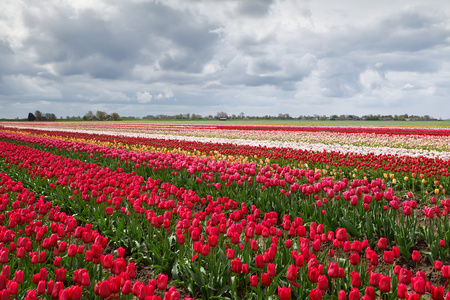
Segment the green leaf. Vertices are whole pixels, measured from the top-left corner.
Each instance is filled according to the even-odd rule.
[[[360,234],[358,234],[358,232],[356,228],[352,223],[345,219],[342,219],[342,222],[345,228],[349,231],[351,235],[357,238],[359,238]]]
[[[178,260],[176,260],[172,267],[171,272],[172,276],[175,280],[178,279],[178,264],[179,264]]]

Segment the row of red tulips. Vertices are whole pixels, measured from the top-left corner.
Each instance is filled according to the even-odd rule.
[[[314,251],[319,253],[320,249],[321,243],[328,243],[333,246],[330,250],[335,250],[342,251],[338,249],[343,249],[345,254],[345,247],[349,247],[347,246],[344,245],[351,245],[355,244],[355,242],[351,243],[352,244],[346,243],[346,239],[348,239],[348,237],[345,232],[345,229],[344,231],[340,229],[335,232],[334,231],[330,231],[327,233],[323,232],[323,224],[322,226],[312,225],[316,223],[311,223],[310,227],[309,238],[310,239],[305,239],[306,235],[306,229],[303,225],[301,221],[301,219],[297,219],[293,222],[296,223],[292,228],[294,228],[293,232],[295,237],[295,233],[299,234],[302,239],[300,239],[298,244],[294,242],[293,244],[291,239],[285,240],[287,241],[282,245],[286,249],[290,249],[293,247],[298,250],[291,250],[293,251],[297,251],[297,253],[293,252],[292,252],[288,255],[284,255],[283,256],[282,251],[278,251],[276,250],[278,246],[279,242],[279,238],[286,238],[286,234],[290,235],[291,231],[291,229],[289,225],[288,227],[289,222],[287,222],[289,217],[285,218],[283,218],[284,223],[283,226],[285,231],[283,234],[283,230],[278,230],[272,225],[276,225],[277,222],[276,215],[270,214],[266,214],[264,218],[261,223],[260,229],[261,231],[260,235],[263,237],[267,237],[268,239],[271,235],[272,236],[269,243],[269,239],[266,246],[261,249],[266,250],[260,252],[262,256],[264,264],[263,266],[263,270],[267,270],[262,273],[258,272],[258,269],[260,269],[256,264],[260,264],[256,262],[257,260],[255,255],[255,265],[254,267],[258,274],[260,274],[262,283],[264,285],[268,283],[269,281],[271,282],[274,277],[278,276],[283,273],[279,271],[275,268],[278,267],[272,262],[273,263],[270,262],[275,260],[276,259],[271,257],[276,255],[277,253],[278,262],[282,263],[282,264],[285,266],[281,268],[284,269],[288,265],[283,263],[283,259],[284,260],[294,259],[296,265],[300,268],[301,267],[301,262],[302,258],[307,261],[309,263],[305,264],[308,266],[307,271],[308,275],[304,274],[304,278],[307,276],[310,283],[317,284],[317,287],[311,289],[311,293],[312,297],[318,297],[318,295],[321,295],[325,293],[328,289],[324,290],[320,288],[318,284],[319,280],[320,274],[324,274],[322,275],[323,277],[325,273],[323,264],[319,264],[314,253]],[[181,219],[177,222],[177,226],[184,226],[182,227],[186,226],[181,223],[186,223],[186,219],[188,223],[187,226],[189,226],[185,228],[186,232],[185,233],[189,232],[189,236],[192,240],[191,242],[192,246],[191,253],[193,249],[194,253],[198,253],[193,256],[195,262],[198,256],[194,256],[200,254],[205,257],[210,257],[212,256],[209,250],[215,248],[214,243],[210,244],[210,236],[216,236],[216,235],[207,233],[213,229],[207,229],[205,230],[208,235],[202,235],[200,238],[200,233],[203,232],[202,228],[201,223],[206,224],[211,220],[213,220],[213,218],[209,219],[206,223],[205,217],[211,214],[211,210],[212,211],[216,210],[216,207],[219,207],[225,204],[225,209],[226,207],[226,203],[230,203],[228,205],[229,212],[228,213],[229,219],[224,218],[224,219],[221,218],[220,221],[216,221],[218,226],[211,227],[213,228],[217,228],[218,231],[221,232],[219,224],[223,224],[221,220],[223,220],[225,226],[225,230],[226,235],[229,240],[225,240],[229,246],[234,244],[239,245],[236,249],[228,248],[226,252],[231,252],[227,256],[228,260],[232,258],[230,266],[231,270],[232,273],[241,274],[242,271],[247,272],[247,267],[249,267],[249,263],[247,263],[242,264],[242,260],[243,261],[245,262],[246,258],[248,262],[251,262],[250,261],[247,254],[252,253],[249,249],[246,249],[246,245],[250,247],[251,251],[254,251],[251,244],[252,244],[250,237],[252,235],[251,230],[248,234],[250,236],[247,236],[247,233],[249,227],[248,224],[253,218],[254,226],[253,226],[249,228],[254,228],[254,233],[256,233],[258,229],[257,222],[259,219],[259,212],[260,211],[255,208],[251,210],[252,214],[246,209],[246,205],[240,208],[242,209],[235,211],[230,210],[232,208],[237,206],[234,202],[228,199],[229,200],[223,201],[226,199],[221,199],[218,201],[213,201],[207,197],[206,199],[207,201],[211,206],[208,205],[209,211],[210,212],[206,214],[202,214],[198,215],[198,218],[194,217],[192,221],[192,225],[188,225],[191,224],[189,216],[187,219],[183,218],[179,213],[178,215]],[[169,222],[168,228],[170,228],[170,220],[169,215],[168,213],[166,218],[166,213],[163,214],[162,222],[159,222],[159,216],[153,215],[153,217],[149,211],[149,213],[145,212],[147,218],[152,225],[153,227],[157,227],[163,225],[165,220],[169,220],[168,224]],[[369,248],[365,248],[366,250],[366,257],[369,264],[369,267],[371,267],[375,268],[378,264],[378,254],[377,256],[373,255],[377,253],[375,253],[367,250]],[[53,161],[57,158],[53,156],[48,156],[48,160],[46,161],[37,161],[34,163],[45,166],[49,169],[51,170],[55,169],[56,166],[62,162],[56,160],[56,164],[50,164],[50,161]],[[24,157],[32,157],[34,156],[29,153],[18,153],[21,154],[17,157],[23,157],[21,158],[16,161],[13,159],[7,161],[9,162],[14,162],[18,164],[20,163],[20,160],[24,160]],[[329,270],[333,268],[330,264],[328,264],[327,269],[328,269],[327,273],[329,277],[322,278],[321,276],[321,287],[324,287],[325,278],[328,280],[328,278],[335,278],[330,276],[330,272]],[[178,229],[182,229],[183,228],[178,228],[177,230],[171,231],[173,232],[177,232],[176,237],[177,235],[177,239],[179,242],[179,244],[182,244],[182,240],[180,240],[182,235],[185,236],[183,233],[183,229],[180,234]],[[428,284],[429,290],[429,291],[435,294],[440,292],[435,292],[438,291],[442,290],[441,289],[440,287],[433,287]],[[232,255],[231,254],[232,251],[228,251],[228,249],[231,249],[237,251],[243,251],[242,255],[236,257]],[[362,247],[361,250],[356,242],[356,247],[353,253],[351,254],[359,254],[363,249]],[[382,282],[385,282],[381,285],[383,286],[383,290],[382,291],[380,287],[380,291],[385,292],[387,291],[386,283],[387,279],[383,279]],[[280,294],[283,295],[287,295],[289,290],[289,288],[284,289],[280,288]],[[87,170],[90,168],[94,168],[94,165],[89,165],[87,168],[86,165],[80,164],[80,166],[84,166],[79,170],[84,169],[82,170]],[[155,203],[151,204],[151,200],[146,203],[145,202],[141,203],[145,206],[145,204],[149,205],[149,208],[154,207]],[[208,239],[208,244],[198,244],[198,241],[201,241],[201,237],[203,237],[203,241],[207,241],[205,240]],[[83,180],[82,176],[77,178],[76,174],[70,174],[70,171],[69,173],[65,175],[72,175],[75,177],[69,177]],[[370,286],[375,289],[379,287],[379,282],[377,287],[375,282],[374,280]],[[369,295],[370,295],[372,289],[368,288],[364,289],[369,291],[365,293]],[[223,241],[225,238],[224,236],[220,236],[220,234],[217,234],[217,238],[217,239],[222,238]],[[334,251],[333,251],[328,252],[328,253],[330,257],[333,256],[334,258]],[[420,288],[420,284],[416,284],[418,292],[421,292]],[[137,196],[136,193],[130,198],[129,196],[127,200],[131,200],[133,198]],[[388,259],[387,257],[386,261],[391,261],[390,256],[390,254],[387,254]],[[293,275],[290,275],[286,274],[286,279],[289,280],[288,275],[291,279]],[[295,282],[291,282],[292,286],[296,287],[296,284],[300,284]],[[133,212],[133,210],[129,210],[127,211],[125,208],[125,212],[129,212],[130,212],[130,216]],[[258,241],[255,239],[253,239],[254,243],[252,243],[257,245],[258,245]],[[181,248],[179,251],[183,251],[183,249],[186,250],[185,253],[188,253],[188,249]],[[399,251],[397,250],[393,250],[398,248],[392,248],[392,253],[397,252]],[[248,279],[253,278],[252,281],[254,285],[255,283],[255,277],[251,277]],[[234,281],[230,279],[231,283],[236,284],[237,284],[236,279]],[[158,209],[160,209],[165,206],[157,204],[158,205]],[[344,275],[345,275],[347,270],[346,271],[344,267],[342,267]],[[43,153],[39,152],[38,156],[43,157]],[[316,272],[319,276],[317,276],[317,282],[314,274]],[[367,242],[363,242],[364,247],[367,247]],[[244,231],[245,233],[245,241],[241,240],[244,238],[243,233]],[[112,215],[116,212],[118,213],[118,211],[117,210],[113,210]],[[72,161],[72,163],[74,163],[78,164],[81,162]],[[425,277],[421,275],[423,274],[418,274],[417,277]],[[106,211],[106,207],[105,210],[106,215],[109,215],[110,213]],[[313,242],[311,246],[309,242],[311,239]],[[347,276],[346,280],[350,279],[347,272]],[[349,293],[356,294],[355,290]],[[107,169],[105,173],[105,174],[109,176],[112,174],[107,174]],[[134,214],[138,212],[135,208],[134,210]],[[312,248],[313,253],[309,253],[312,246]],[[102,198],[100,194],[97,198],[97,199]],[[210,263],[214,264],[214,258]],[[362,266],[364,264],[359,263],[358,266]],[[128,192],[133,191],[133,189],[129,189]],[[172,211],[173,213],[173,207],[172,210],[167,210],[167,212]],[[341,295],[346,292],[342,291],[344,292],[340,292]],[[364,282],[364,276],[359,275],[362,277]],[[352,251],[352,247],[350,246],[350,251]],[[200,271],[201,274],[201,271],[200,266],[198,266]],[[292,273],[292,267],[290,267],[291,269],[290,273]],[[139,197],[140,198],[141,196],[146,197],[141,194]],[[375,276],[376,278],[375,274],[370,276],[371,277]],[[33,159],[37,159],[36,155]],[[25,167],[24,163],[21,167]],[[266,229],[267,233],[263,233]],[[240,244],[242,243],[242,250],[240,245]],[[274,267],[275,269],[275,274],[273,271]],[[313,271],[311,270],[317,269],[317,271]],[[356,278],[356,274],[352,276]],[[389,282],[391,282],[391,278],[389,278]],[[411,283],[403,283],[408,285]],[[85,178],[89,183],[88,178]],[[263,222],[266,222],[264,227]],[[216,238],[211,238],[212,241]],[[420,282],[420,279],[415,280]],[[150,214],[150,218],[149,219],[148,214]],[[290,252],[287,250],[285,250],[285,252]],[[389,287],[389,291],[392,292],[390,288]],[[142,183],[141,179],[138,180]],[[124,196],[127,194],[125,191]],[[138,175],[133,177],[138,177],[139,179]],[[88,199],[84,199],[85,202]],[[306,269],[302,269],[305,271],[306,273]],[[174,189],[176,188],[172,188],[173,186],[170,189]],[[157,219],[154,221],[155,217]],[[239,226],[239,222],[240,224],[242,226]],[[246,225],[248,227],[243,227]],[[196,228],[200,228],[198,229],[196,231]],[[381,250],[383,246],[380,247]],[[260,250],[260,249],[255,250],[257,251]],[[247,250],[249,252],[244,252]],[[252,267],[251,265],[249,271]],[[95,207],[95,204],[92,206]],[[333,236],[336,235],[336,238]],[[289,241],[289,240],[292,242],[286,242]],[[254,249],[256,247],[254,246],[253,246]],[[59,172],[55,172],[56,174]],[[53,182],[50,184],[54,184]],[[105,191],[104,189],[101,191]],[[122,208],[120,211],[122,212]],[[139,212],[139,214],[141,210],[139,210]],[[191,213],[191,217],[192,219],[192,215]],[[107,217],[105,216],[105,218],[109,218]],[[306,241],[308,241],[307,245]],[[204,246],[208,245],[208,247]],[[300,255],[299,253],[301,253],[301,257]],[[263,257],[267,256],[267,258]],[[297,264],[297,260],[299,261]],[[193,268],[195,269],[195,265]],[[333,273],[331,272],[331,274],[335,274]],[[354,281],[357,282],[358,280]],[[95,178],[95,176],[92,177]],[[98,183],[95,184],[98,185]],[[108,199],[111,200],[111,198]],[[299,231],[299,233],[296,232]],[[305,233],[302,232],[305,231]],[[369,287],[369,285],[366,286]],[[19,148],[21,147],[16,147]],[[5,153],[7,152],[6,150]],[[92,197],[92,192],[91,195]],[[218,217],[217,215],[216,218]],[[384,241],[382,244],[383,245]],[[312,275],[309,274],[311,273]],[[358,293],[359,295],[359,290]]]
[[[91,140],[110,144],[118,143],[126,145],[136,145],[150,147],[159,147],[162,145],[167,148],[174,149],[184,149],[185,151],[194,152],[199,151],[203,153],[210,154],[219,150],[222,155],[243,155],[249,157],[263,157],[272,160],[280,160],[280,163],[289,162],[305,162],[318,168],[323,168],[327,165],[333,168],[341,169],[346,168],[361,170],[361,172],[378,172],[373,175],[379,177],[386,172],[409,174],[409,181],[418,181],[414,188],[420,188],[422,179],[433,177],[432,183],[440,180],[440,177],[448,179],[449,173],[448,169],[450,162],[442,159],[422,157],[398,156],[390,154],[380,155],[370,154],[342,153],[337,151],[321,152],[316,152],[304,150],[295,150],[287,148],[271,148],[258,146],[207,143],[177,140],[172,139],[166,140],[120,136],[116,135],[89,134],[81,132],[61,132],[47,131],[31,129],[22,129],[16,131],[31,134],[51,136],[73,140],[80,139]],[[416,175],[422,174],[420,179]]]
[[[415,232],[410,233],[406,228],[416,227],[414,216],[407,218],[407,222],[396,222],[396,212],[378,214],[376,207],[397,210],[402,206],[405,217],[411,215],[411,201],[400,202],[398,198],[393,196],[392,189],[386,191],[386,187],[380,179],[369,183],[369,180],[354,180],[349,187],[346,177],[341,181],[335,181],[311,170],[298,169],[289,167],[281,167],[277,165],[267,165],[258,169],[254,163],[247,163],[216,161],[210,158],[195,158],[178,153],[144,152],[137,153],[120,149],[113,149],[94,145],[43,138],[17,135],[9,135],[10,138],[16,137],[22,141],[45,145],[46,147],[69,150],[74,148],[77,153],[88,153],[83,158],[96,162],[100,158],[120,158],[123,166],[145,176],[149,174],[148,170],[159,172],[167,169],[168,178],[161,178],[169,180],[175,172],[180,178],[184,169],[188,174],[179,181],[184,182],[191,180],[193,176],[196,181],[190,188],[199,188],[199,184],[204,182],[222,191],[218,196],[230,194],[230,186],[235,185],[233,193],[238,193],[245,185],[247,190],[252,191],[259,190],[260,195],[248,193],[244,196],[247,200],[257,199],[253,203],[267,211],[276,207],[281,203],[288,207],[288,212],[285,208],[275,210],[283,214],[287,212],[294,215],[301,211],[307,219],[318,220],[327,224],[332,229],[346,225],[339,222],[348,218],[348,213],[353,214],[353,221],[352,234],[357,235],[358,224],[366,223],[367,212],[371,212],[370,221],[379,223],[379,229],[387,222],[392,224],[392,230],[383,229],[383,233],[374,227],[367,230],[379,236],[384,233],[390,240],[395,239],[399,240],[404,247],[404,255],[416,238]],[[434,216],[434,211],[439,218],[435,219],[437,225],[424,228],[424,236],[432,249],[433,259],[445,258],[436,241],[430,234],[432,227],[437,226],[441,229],[439,239],[448,239],[445,220],[447,215],[447,202],[441,200],[441,205],[425,210],[431,212],[426,216]],[[270,198],[277,197],[277,188],[289,200],[272,202]],[[306,196],[314,208],[309,215],[304,213],[312,209],[299,201]],[[327,210],[334,212],[332,216],[322,217]],[[389,206],[376,204],[385,200],[389,202]],[[267,194],[271,187],[275,189],[275,193]],[[431,198],[433,205],[438,204],[436,198]],[[117,167],[116,162],[110,163],[111,168]],[[152,176],[159,175],[151,171]],[[100,156],[92,157],[98,152]],[[412,193],[408,193],[408,197],[412,197]],[[347,201],[338,201],[342,198]],[[48,175],[41,173],[42,177]],[[367,237],[372,240],[372,235]],[[371,204],[372,199],[376,200]]]
[[[59,206],[45,200],[45,196],[39,196],[24,187],[22,182],[13,180],[4,173],[0,173],[1,224],[0,229],[0,262],[3,267],[0,277],[0,299],[9,299],[13,296],[17,299],[84,299],[93,297],[130,299],[131,294],[141,299],[162,299],[155,294],[155,289],[165,299],[180,299],[179,292],[172,288],[167,290],[167,275],[161,274],[157,280],[152,280],[146,285],[135,279],[135,264],[124,259],[125,249],[119,248],[112,254],[104,254],[108,239],[103,236],[89,224],[78,226],[75,218],[61,211]]]

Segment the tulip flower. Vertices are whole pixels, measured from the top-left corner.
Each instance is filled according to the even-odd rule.
[[[251,286],[256,287],[257,287],[259,283],[258,278],[258,276],[256,275],[251,275],[250,278],[250,282]]]
[[[381,275],[382,274],[376,273],[371,273],[373,272],[369,273],[369,282],[371,286],[375,287],[379,287],[379,283]]]
[[[299,267],[297,267],[294,265],[290,265],[287,270],[287,274],[286,276],[287,280],[291,281],[295,281],[297,278],[297,273],[299,269]]]
[[[350,273],[351,277],[351,285],[355,288],[359,288],[361,285],[361,278],[359,273],[355,271],[353,271]]]
[[[413,249],[412,256],[412,260],[416,262],[416,263],[420,262],[420,251],[414,250]]]
[[[240,273],[242,270],[242,263],[240,258],[238,257],[237,257],[231,261],[231,271],[234,273]]]
[[[385,275],[381,275],[379,281],[379,287],[381,292],[386,292],[384,293],[390,292],[391,288],[391,277],[389,277]]]
[[[365,297],[369,300],[374,300],[376,299],[375,294],[375,289],[371,286],[366,286],[365,293]]]
[[[323,295],[321,290],[317,288],[310,290],[310,300],[321,300]]]
[[[394,260],[394,255],[393,251],[384,251],[384,261],[388,264],[393,264]]]
[[[424,278],[420,276],[415,276],[417,277],[412,278],[411,283],[413,290],[418,294],[423,295],[425,292],[425,286],[426,282]]]
[[[65,268],[55,269],[56,279],[58,281],[65,281],[66,279],[66,270]]]
[[[317,287],[321,290],[326,291],[328,288],[328,278],[324,275],[320,275],[318,278],[318,283]]]
[[[272,280],[269,274],[267,273],[262,273],[261,276],[261,281],[264,286],[269,286],[272,282]]]
[[[336,263],[331,262],[328,266],[328,276],[330,276],[330,278],[338,278],[339,276],[339,265]]]
[[[317,283],[318,282],[319,274],[319,270],[316,268],[312,268],[308,270],[308,276],[309,280],[313,283]]]
[[[358,289],[356,288],[352,288],[349,293],[349,300],[359,300],[360,298],[360,293]]]
[[[355,266],[358,265],[359,265],[360,259],[360,257],[358,253],[353,253],[351,254],[350,255],[350,263]]]
[[[289,287],[280,287],[279,285],[278,290],[278,295],[280,299],[281,300],[289,300],[291,296],[291,288]]]
[[[274,277],[276,275],[276,271],[275,264],[271,263],[269,263],[267,267],[267,273],[268,273],[270,277]]]
[[[444,287],[440,286],[438,287],[432,287],[431,294],[431,296],[433,300],[444,299]]]

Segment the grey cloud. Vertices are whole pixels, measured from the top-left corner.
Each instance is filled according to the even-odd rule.
[[[240,0],[238,5],[237,8],[237,12],[244,15],[254,17],[261,17],[266,15],[274,1],[275,0]]]
[[[321,43],[325,48],[322,53],[326,55],[338,56],[347,53],[359,54],[368,53],[377,53],[377,54],[401,52],[406,53],[416,53],[420,51],[431,49],[435,47],[448,46],[450,41],[450,30],[447,25],[447,15],[431,10],[411,10],[395,13],[377,22],[358,27],[352,26],[348,26],[330,31],[324,35]]]
[[[24,19],[28,27],[33,33],[26,42],[26,46],[34,49],[38,57],[38,64],[55,63],[62,75],[88,74],[94,77],[109,79],[125,78],[137,63],[151,64],[161,59],[161,67],[182,72],[199,72],[204,64],[212,57],[217,35],[208,32],[213,26],[204,19],[198,18],[186,11],[176,11],[163,5],[154,3],[142,3],[134,5],[124,4],[118,8],[121,13],[116,16],[112,16],[112,20],[105,21],[99,13],[88,9],[79,11],[76,18],[68,8],[57,7],[49,13],[34,14],[30,11],[24,12]],[[175,58],[164,52],[171,47],[181,53],[181,58]]]

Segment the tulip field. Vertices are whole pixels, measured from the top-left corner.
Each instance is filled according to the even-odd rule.
[[[326,126],[260,125],[79,122],[4,122],[0,127],[0,299],[282,299],[450,299],[450,196],[446,190],[450,184],[450,127]]]

